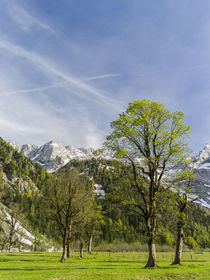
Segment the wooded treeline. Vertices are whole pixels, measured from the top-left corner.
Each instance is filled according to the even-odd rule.
[[[189,129],[182,122],[183,114],[179,112],[171,114],[161,104],[144,101],[131,104],[127,114],[121,114],[119,120],[111,124],[115,130],[107,140],[106,146],[111,145],[116,157],[121,160],[109,160],[99,157],[81,161],[74,160],[53,174],[49,174],[43,169],[15,150],[0,138],[0,185],[2,209],[0,235],[0,244],[3,250],[17,247],[22,248],[24,244],[18,244],[18,237],[21,233],[15,225],[20,222],[36,236],[33,246],[34,251],[44,249],[43,243],[51,239],[64,248],[61,262],[72,255],[72,247],[75,242],[79,245],[81,258],[83,254],[83,249],[87,248],[90,255],[92,251],[92,245],[97,246],[103,241],[110,243],[121,241],[129,243],[138,242],[149,245],[150,254],[147,266],[157,266],[154,244],[177,247],[174,263],[181,263],[181,253],[183,244],[189,248],[210,248],[210,216],[208,210],[188,201],[187,194],[190,189],[191,175],[189,170],[185,170],[172,181],[168,180],[161,181],[166,168],[167,161],[172,157],[168,166],[172,167],[177,158],[184,159],[182,152],[186,145],[178,138]],[[96,192],[95,187],[96,183],[102,187],[105,195]],[[144,162],[137,160],[143,154]],[[122,143],[115,140],[123,138]],[[137,133],[133,127],[138,127]],[[167,186],[173,184],[173,189]],[[159,130],[163,124],[163,131]],[[144,109],[145,105],[147,109],[145,114]]]
[[[93,225],[94,231],[93,246],[97,246],[103,241],[110,243],[120,241],[124,241],[128,243],[137,242],[143,244],[146,242],[145,231],[142,218],[137,216],[132,206],[128,201],[128,196],[123,195],[128,193],[129,185],[128,181],[133,177],[130,169],[120,161],[112,160],[98,159],[94,158],[90,160],[78,161],[73,161],[58,171],[55,175],[49,174],[38,165],[34,164],[27,158],[16,151],[9,145],[1,139],[0,146],[1,170],[1,203],[10,209],[12,203],[18,210],[18,217],[29,230],[36,234],[37,238],[35,243],[32,249],[39,250],[44,250],[44,245],[39,240],[42,235],[54,240],[61,244],[62,239],[58,231],[56,223],[51,217],[49,206],[49,200],[42,196],[49,192],[56,177],[65,177],[62,181],[65,185],[66,173],[68,174],[73,168],[86,175],[87,185],[92,190],[94,183],[102,185],[106,195],[102,197],[95,195],[94,198],[95,207],[98,214],[96,226]],[[190,248],[210,248],[210,236],[209,231],[210,221],[210,217],[206,210],[198,205],[191,203],[186,210],[185,237],[184,244]],[[158,218],[156,241],[160,246],[175,246],[176,233],[176,213],[174,212],[173,199],[170,204],[166,194],[166,201],[162,204],[161,211]],[[77,230],[82,228],[75,222],[75,227],[71,242],[78,240]],[[87,250],[88,240],[86,236],[84,246]],[[10,163],[16,167],[11,170]],[[3,245],[6,250],[9,243]],[[80,186],[82,190],[85,186]],[[81,199],[77,202],[82,203]],[[92,178],[91,182],[88,178]]]

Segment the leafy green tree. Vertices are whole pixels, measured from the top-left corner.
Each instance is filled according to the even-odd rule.
[[[89,195],[88,190],[88,184],[87,179],[83,176],[79,174],[78,170],[74,169],[69,172],[70,173],[63,174],[63,176],[52,181],[45,193],[47,201],[50,207],[51,213],[51,219],[55,221],[58,229],[62,238],[63,248],[63,253],[60,261],[63,262],[67,257],[68,252],[69,248],[69,244],[71,240],[72,228],[73,223],[85,207],[88,200]]]
[[[90,189],[89,195],[87,199],[88,199],[82,210],[79,215],[77,222],[76,237],[79,239],[80,243],[80,258],[84,257],[83,256],[83,251],[84,243],[88,242],[87,243],[88,250],[88,254],[92,254],[92,244],[94,236],[100,235],[100,227],[103,222],[103,219],[100,206],[96,204],[95,197],[94,189]]]
[[[186,220],[186,213],[185,215],[186,208],[189,202],[188,197],[188,195],[192,193],[191,187],[192,181],[194,178],[194,174],[193,170],[191,170],[185,169],[178,174],[174,174],[173,179],[171,183],[173,187],[174,196],[175,208],[177,219],[177,236],[176,245],[175,256],[174,260],[172,264],[174,265],[178,264],[181,265],[182,263],[182,252],[183,248],[184,232],[184,227]]]
[[[175,164],[182,163],[188,158],[188,151],[185,139],[190,127],[183,123],[184,113],[180,111],[171,112],[161,103],[145,100],[141,101],[137,100],[129,104],[125,113],[120,114],[119,118],[111,123],[112,132],[107,138],[104,147],[113,153],[114,156],[125,161],[132,166],[134,183],[135,189],[141,199],[135,200],[134,203],[139,210],[139,214],[143,216],[147,232],[147,239],[149,254],[148,262],[145,267],[157,267],[155,244],[155,233],[157,218],[157,198],[160,191],[164,176],[169,168]]]

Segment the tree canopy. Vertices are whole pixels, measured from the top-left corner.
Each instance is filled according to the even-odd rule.
[[[153,267],[157,266],[154,240],[157,217],[157,195],[159,194],[162,182],[167,171],[173,166],[179,164],[184,164],[188,158],[188,146],[186,140],[190,126],[184,124],[184,113],[180,111],[171,112],[161,103],[148,100],[138,100],[129,104],[127,110],[121,114],[116,121],[111,122],[112,131],[104,145],[105,148],[111,151],[115,157],[122,159],[131,164],[133,170],[134,184],[142,200],[136,200],[135,205],[140,210],[140,214],[144,217],[147,230],[148,239],[149,257],[146,267]]]

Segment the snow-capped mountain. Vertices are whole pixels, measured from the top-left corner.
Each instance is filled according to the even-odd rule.
[[[76,148],[69,146],[65,146],[55,141],[51,141],[39,147],[35,145],[31,144],[28,144],[22,145],[11,142],[10,143],[15,149],[23,153],[34,162],[37,163],[42,166],[49,172],[53,172],[65,165],[71,160],[76,159],[80,160],[85,159],[91,158],[93,156],[93,152],[94,150],[90,148],[89,149],[81,148]]]
[[[198,198],[198,202],[204,206],[210,208],[210,144],[206,144],[203,149],[198,155],[198,156],[194,158],[194,162],[193,165],[195,169],[196,179],[194,180],[192,190],[193,190],[193,194],[197,196]]]
[[[195,168],[199,168],[203,166],[202,165],[209,162],[209,166],[210,164],[210,143],[209,143],[205,145],[202,151],[199,152],[198,156],[195,157],[194,162],[194,166]]]
[[[94,150],[90,148],[89,149],[81,148],[76,148],[69,146],[65,146],[55,141],[51,141],[39,147],[33,144],[28,144],[22,145],[11,142],[10,143],[14,148],[23,153],[34,162],[39,164],[49,172],[53,172],[57,170],[65,165],[70,161],[74,159],[82,160],[92,158]],[[192,189],[194,193],[189,197],[196,202],[201,204],[206,207],[210,208],[210,144],[206,144],[202,151],[194,158],[194,162],[193,164],[196,171],[196,178],[194,181]]]

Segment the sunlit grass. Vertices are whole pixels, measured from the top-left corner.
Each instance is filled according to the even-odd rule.
[[[199,254],[188,252],[184,254],[183,259],[184,261],[182,266],[171,266],[170,264],[173,258],[173,253],[157,253],[159,268],[155,269],[143,269],[147,258],[147,253],[102,253],[98,253],[94,253],[91,256],[85,255],[83,259],[79,259],[79,255],[75,253],[73,257],[62,264],[59,261],[60,257],[60,253],[3,253],[0,257],[0,280],[7,280],[66,280],[83,279],[87,280],[94,279],[120,279],[143,280],[150,280],[154,279],[163,280],[173,280],[171,279],[182,280],[191,279],[210,280],[210,253],[204,252],[206,253]]]

